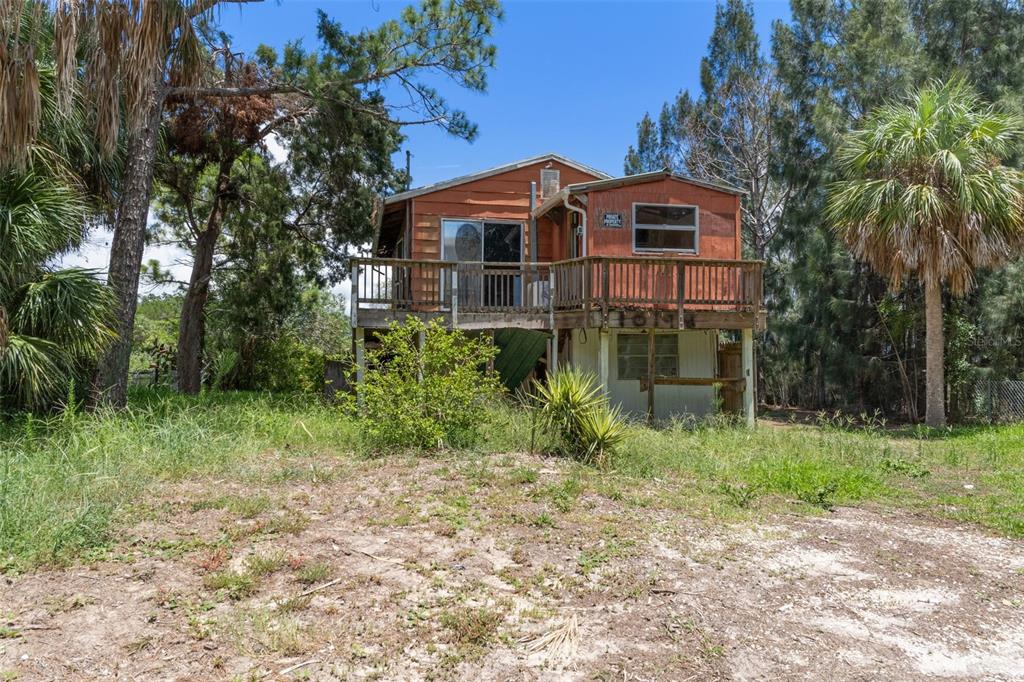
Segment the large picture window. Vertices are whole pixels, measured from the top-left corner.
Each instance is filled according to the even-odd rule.
[[[672,251],[697,254],[699,233],[698,218],[698,208],[694,206],[647,204],[633,204],[633,235],[635,251]]]
[[[621,380],[646,378],[648,370],[648,334],[617,334],[617,377]],[[676,334],[655,334],[655,372],[657,376],[677,376],[679,363],[678,338]]]
[[[522,224],[515,223],[457,219],[443,219],[442,224],[442,259],[448,262],[477,263],[486,262],[489,266],[485,272],[483,266],[463,267],[460,276],[460,302],[468,306],[520,306],[523,298],[521,275],[517,274],[518,269],[510,266],[506,275],[503,267],[494,265],[504,263],[520,263],[523,259],[523,236]],[[447,290],[450,285],[446,277],[442,286]]]
[[[488,222],[476,220],[444,219],[442,223],[442,255],[444,260],[451,262],[513,262],[517,263],[522,261],[522,227],[521,223]]]

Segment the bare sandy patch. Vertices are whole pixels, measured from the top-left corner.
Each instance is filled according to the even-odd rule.
[[[21,680],[162,679],[372,679],[681,680],[728,679],[1024,679],[1024,544],[951,523],[847,508],[817,516],[782,515],[734,526],[697,520],[679,511],[577,485],[569,468],[556,461],[521,455],[487,459],[344,461],[337,476],[256,486],[222,481],[190,481],[158,490],[151,515],[123,533],[105,558],[93,564],[6,578],[0,588],[4,637],[0,641],[0,672]],[[525,467],[538,472],[535,480],[513,474]]]

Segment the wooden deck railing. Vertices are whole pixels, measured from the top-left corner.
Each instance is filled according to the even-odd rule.
[[[552,314],[563,312],[645,308],[759,312],[763,293],[762,262],[642,257],[625,258],[596,256],[551,263],[480,263],[371,258],[359,258],[352,261],[352,295],[355,311],[372,309],[399,312],[444,312],[455,318],[461,313]]]

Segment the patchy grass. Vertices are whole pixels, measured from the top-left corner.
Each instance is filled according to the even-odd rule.
[[[464,607],[440,613],[440,622],[449,632],[453,642],[460,645],[479,647],[487,645],[497,637],[498,628],[503,619],[503,614],[495,610],[482,607],[478,608]]]
[[[201,511],[207,509],[220,509],[229,511],[244,519],[252,519],[269,510],[272,506],[270,499],[266,494],[251,496],[226,495],[194,502],[191,506],[192,511]]]
[[[866,503],[897,507],[978,523],[1014,537],[1024,537],[1024,426],[974,427],[933,433],[923,429],[885,430],[880,424],[863,428],[826,422],[818,426],[764,424],[753,430],[722,424],[679,423],[658,430],[632,424],[628,438],[605,469],[567,464],[568,475],[553,480],[531,466],[500,464],[501,453],[545,450],[549,446],[532,426],[529,413],[510,407],[490,412],[483,442],[468,452],[442,454],[441,466],[457,468],[467,485],[448,494],[431,514],[435,525],[448,537],[479,521],[472,496],[482,489],[507,498],[511,510],[529,503],[533,508],[519,519],[545,529],[576,509],[584,495],[597,494],[639,508],[653,505],[685,509],[699,516],[729,519],[783,508],[813,511]],[[133,394],[129,410],[61,415],[48,419],[21,417],[0,424],[0,570],[15,571],[26,567],[101,557],[119,528],[154,510],[146,504],[161,483],[212,476],[254,484],[260,491],[252,495],[216,495],[192,502],[186,511],[218,509],[251,523],[226,526],[228,541],[254,533],[292,535],[304,531],[310,519],[299,511],[275,508],[274,490],[294,482],[323,485],[350,471],[358,456],[351,444],[358,442],[357,424],[337,410],[308,397],[283,398],[241,393],[209,393],[194,398],[143,390]],[[422,521],[419,510],[396,503],[392,514],[379,517],[382,527],[405,527]]]
[[[294,575],[296,581],[304,585],[313,585],[325,582],[333,577],[332,569],[329,563],[325,562],[314,562],[298,568]]]
[[[236,601],[251,595],[256,592],[258,580],[252,574],[245,572],[238,572],[227,570],[205,576],[203,582],[208,589],[224,593],[231,600]]]
[[[682,504],[716,512],[716,505],[744,509],[759,507],[769,509],[781,502],[799,501],[812,508],[829,509],[837,505],[856,505],[867,501],[885,506],[913,508],[937,515],[978,523],[1015,537],[1024,537],[1024,436],[1024,425],[975,427],[933,432],[918,428],[894,432],[880,427],[842,428],[826,422],[818,426],[783,426],[765,424],[756,429],[676,424],[660,431],[636,426],[612,464],[615,473],[636,479],[674,478],[688,483]]]
[[[118,520],[130,514],[151,486],[160,481],[215,474],[242,478],[265,476],[269,462],[303,460],[325,452],[335,453],[354,438],[354,425],[336,411],[306,397],[282,398],[240,393],[209,393],[194,398],[150,391],[134,392],[129,409],[122,411],[103,410],[89,414],[66,414],[47,419],[24,417],[0,424],[0,549],[0,564],[62,563],[108,543]],[[260,514],[270,501],[260,496],[248,499],[219,498],[203,504],[225,508],[244,516]]]

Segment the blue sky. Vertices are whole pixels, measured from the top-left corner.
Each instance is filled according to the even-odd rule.
[[[647,111],[655,112],[681,89],[699,90],[699,65],[712,30],[715,10],[714,0],[613,1],[609,0],[505,0],[505,18],[492,37],[499,51],[486,93],[471,93],[446,84],[437,84],[445,96],[479,125],[479,137],[472,143],[450,137],[435,127],[406,128],[407,141],[395,161],[404,164],[404,148],[412,152],[413,185],[420,186],[546,152],[557,152],[612,174],[621,174],[626,149],[635,139],[635,125]],[[233,37],[235,49],[252,52],[261,42],[278,47],[300,38],[308,49],[316,49],[316,16],[318,7],[353,32],[396,16],[409,1],[365,0],[267,0],[263,2],[221,6],[220,26]],[[62,263],[106,269],[109,257],[109,231],[96,231],[79,252],[65,257]],[[772,21],[789,18],[788,2],[781,0],[755,2],[755,17],[763,48],[768,51]],[[191,265],[189,255],[175,246],[150,245],[144,258],[156,258],[180,280],[187,280]]]
[[[441,82],[439,89],[455,107],[465,110],[479,126],[479,137],[472,143],[456,139],[433,127],[409,127],[405,147],[412,152],[413,185],[422,185],[549,151],[557,152],[615,175],[621,173],[626,148],[635,140],[635,126],[646,111],[655,112],[681,89],[699,90],[699,64],[712,30],[715,10],[714,0],[613,1],[555,0],[505,0],[505,20],[497,26],[493,38],[498,50],[496,67],[490,73],[487,93],[471,93]],[[407,2],[379,0],[286,0],[225,6],[220,16],[223,29],[233,36],[236,49],[252,51],[260,42],[280,47],[289,40],[301,38],[308,49],[316,48],[316,12],[319,7],[352,32],[396,16]],[[755,1],[755,15],[764,50],[768,49],[772,21],[789,18],[788,2],[781,0]]]

